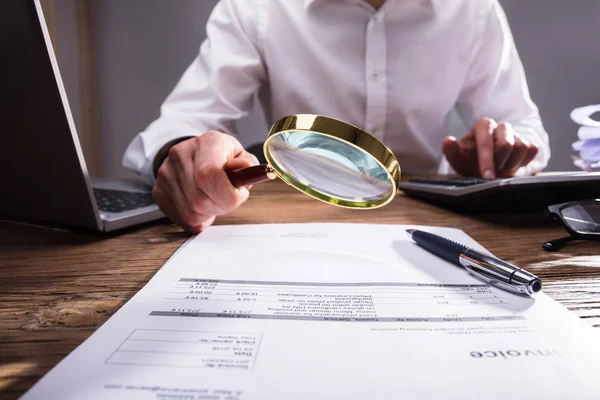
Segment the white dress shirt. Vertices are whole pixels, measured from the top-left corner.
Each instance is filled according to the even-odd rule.
[[[536,160],[518,173],[537,172],[547,165],[550,153],[547,135],[542,125],[537,108],[530,98],[523,69],[504,13],[497,0],[387,0],[378,11],[363,0],[222,0],[215,8],[207,24],[207,40],[201,45],[199,53],[162,106],[160,117],[134,138],[124,156],[124,166],[140,172],[146,183],[153,184],[152,162],[160,147],[178,137],[199,135],[210,129],[235,134],[235,121],[250,113],[255,93],[259,93],[269,125],[283,116],[302,113],[319,114],[347,121],[369,132],[384,142],[397,156],[403,173],[441,173],[449,171],[441,150],[444,137],[452,133],[452,115],[459,115],[465,127],[458,135],[465,134],[481,117],[490,117],[499,122],[510,122],[518,133],[540,147]]]

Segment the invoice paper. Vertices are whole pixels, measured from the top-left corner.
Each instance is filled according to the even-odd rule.
[[[445,228],[356,224],[283,224],[275,225],[216,226],[189,240],[125,306],[34,386],[23,399],[202,399],[225,400],[306,399],[594,399],[600,398],[598,333],[542,292],[529,299],[482,284],[461,268],[434,256],[414,244],[404,232],[408,227],[427,230],[479,249],[485,250],[460,230]]]

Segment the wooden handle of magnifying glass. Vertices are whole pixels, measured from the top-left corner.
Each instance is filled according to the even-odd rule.
[[[226,171],[232,185],[238,188],[245,186],[253,185],[275,179],[276,176],[272,168],[267,164],[260,165],[234,170],[230,170]]]

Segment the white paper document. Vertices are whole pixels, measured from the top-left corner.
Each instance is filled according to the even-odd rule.
[[[600,399],[600,334],[542,292],[531,298],[515,295],[483,284],[458,267],[432,255],[412,242],[404,231],[415,226],[351,224],[269,224],[212,227],[183,245],[144,288],[80,346],[53,369],[22,398],[27,399],[181,399],[206,400],[337,399]],[[419,227],[481,250],[479,245],[458,229]]]
[[[583,170],[592,172],[600,170],[600,120],[592,117],[596,114],[600,112],[600,105],[591,105],[575,108],[571,113],[571,119],[576,123],[581,125],[578,131],[578,138],[580,139],[572,144],[572,149],[580,154],[573,156],[574,164]]]

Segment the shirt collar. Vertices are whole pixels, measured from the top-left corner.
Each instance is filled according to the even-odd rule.
[[[319,1],[321,0],[304,0],[304,7],[307,8],[311,6],[314,2]]]
[[[436,7],[438,0],[420,0],[420,3],[426,8],[430,10],[432,10]],[[313,3],[316,3],[325,0],[304,0],[304,6],[305,8],[309,8]],[[354,0],[357,1],[365,1],[363,0]],[[389,1],[391,0],[386,0]]]
[[[326,0],[304,0],[304,7],[307,8],[311,6],[314,3],[324,2]],[[357,2],[356,3],[364,1],[365,0],[353,0],[353,2]],[[332,0],[328,0],[326,1],[330,1]]]

